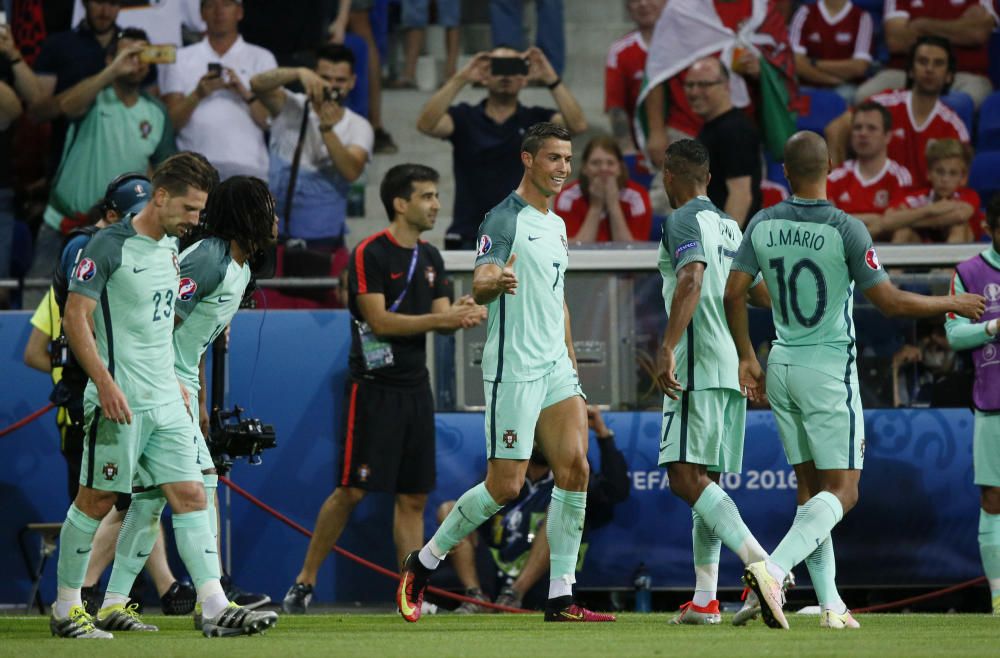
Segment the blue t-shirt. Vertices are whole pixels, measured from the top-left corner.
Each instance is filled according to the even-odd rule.
[[[518,106],[514,114],[499,125],[485,114],[485,100],[477,105],[462,103],[450,107],[448,111],[455,128],[449,139],[453,146],[453,163],[455,186],[455,197],[452,226],[447,231],[469,241],[476,239],[478,229],[487,212],[506,198],[510,191],[518,186],[523,175],[523,166],[519,158],[522,139],[527,129],[537,123],[550,121],[557,112],[551,108]]]

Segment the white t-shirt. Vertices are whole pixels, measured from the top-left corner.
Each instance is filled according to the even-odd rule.
[[[226,89],[217,91],[200,101],[186,125],[176,133],[178,149],[200,152],[217,168],[223,180],[235,175],[252,175],[266,180],[268,175],[268,155],[263,132],[253,120],[249,105],[235,92]],[[278,67],[275,58],[268,50],[245,42],[242,37],[238,37],[230,49],[221,56],[212,49],[207,39],[179,50],[176,64],[162,66],[161,91],[163,95],[174,93],[186,95],[194,91],[200,79],[206,74],[209,63],[220,63],[223,67],[234,70],[245,87],[249,90],[252,76]]]
[[[310,107],[292,209],[293,220],[290,236],[307,239],[338,237],[345,233],[346,203],[350,183],[336,170],[319,130],[319,119],[315,111]],[[284,213],[291,166],[298,141],[306,94],[286,92],[286,101],[280,113],[273,119],[271,127],[270,152],[271,156],[269,184],[277,202],[278,213],[284,230]],[[344,146],[356,146],[362,148],[370,161],[374,137],[373,128],[365,118],[345,108],[343,118],[333,126],[333,131]]]
[[[145,30],[151,44],[175,44],[179,49],[182,45],[182,25],[195,32],[204,32],[206,28],[200,12],[200,0],[132,0],[123,2],[116,22],[121,27],[133,27]],[[75,0],[72,23],[75,27],[86,16],[82,0]]]

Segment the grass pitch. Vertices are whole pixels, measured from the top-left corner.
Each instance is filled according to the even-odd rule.
[[[206,639],[194,631],[189,618],[148,616],[143,619],[160,626],[160,633],[118,633],[113,641],[74,641],[50,637],[47,617],[0,617],[0,655],[21,657],[96,656],[103,658],[146,656],[224,657],[299,656],[434,658],[460,657],[549,658],[554,656],[611,658],[639,656],[739,658],[754,656],[830,656],[834,658],[916,656],[996,656],[1000,651],[1000,618],[983,615],[858,615],[862,630],[831,631],[819,628],[818,616],[789,615],[791,631],[768,630],[759,620],[743,628],[732,627],[726,615],[721,627],[667,626],[668,614],[623,614],[615,624],[543,624],[540,615],[427,616],[416,624],[407,624],[396,614],[330,614],[281,617],[276,627],[260,637]]]

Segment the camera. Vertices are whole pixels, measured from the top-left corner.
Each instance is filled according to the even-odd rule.
[[[214,63],[207,63],[207,70],[208,74],[215,76],[221,76],[222,74],[223,68],[221,63]]]
[[[232,410],[214,410],[209,434],[206,441],[214,462],[220,474],[228,472],[236,458],[246,457],[253,466],[262,463],[261,454],[264,450],[276,447],[276,434],[272,425],[265,424],[258,418],[242,419],[241,414],[246,410],[236,405]]]
[[[331,101],[340,105],[343,95],[340,89],[333,87],[324,87],[323,92],[323,100],[327,102]]]
[[[527,60],[520,57],[490,57],[490,63],[491,75],[496,76],[526,76],[529,72],[529,64]]]

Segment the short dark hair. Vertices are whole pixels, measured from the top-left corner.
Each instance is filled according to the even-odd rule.
[[[219,183],[219,174],[202,154],[190,151],[182,151],[168,158],[155,169],[152,178],[153,189],[164,188],[173,196],[180,196],[185,194],[190,187],[210,194]]]
[[[250,176],[234,176],[218,184],[208,197],[205,212],[204,227],[207,234],[229,241],[235,241],[247,255],[251,255],[272,241],[275,212],[275,201],[268,188],[267,183],[258,178]]]
[[[440,177],[436,170],[426,165],[407,163],[394,166],[386,173],[380,186],[380,197],[390,222],[395,218],[394,199],[399,198],[409,200],[414,191],[414,182],[430,182],[437,183]]]
[[[672,142],[667,148],[664,163],[664,169],[669,171],[674,175],[695,183],[707,183],[710,165],[709,151],[702,143],[694,139],[683,139]]]
[[[140,28],[131,27],[127,27],[116,33],[108,44],[105,50],[106,57],[113,58],[117,56],[119,42],[124,39],[150,42],[146,31]]]
[[[919,37],[910,49],[907,57],[906,72],[906,89],[912,88],[914,82],[912,73],[915,61],[917,51],[921,46],[928,45],[941,48],[946,51],[948,63],[948,71],[954,76],[957,71],[957,62],[951,42],[946,38],[938,36],[928,35]],[[941,95],[946,95],[950,90],[951,84],[947,83],[941,91]]]
[[[531,126],[526,133],[523,139],[521,147],[521,151],[530,153],[532,156],[536,155],[546,139],[557,139],[561,141],[571,141],[571,134],[565,127],[551,122],[540,122]]]
[[[990,231],[995,231],[1000,223],[1000,192],[994,194],[986,208],[986,223]]]
[[[857,106],[854,112],[855,116],[861,112],[878,112],[882,119],[884,132],[888,133],[892,127],[892,116],[888,109],[884,106],[874,101],[869,100]]]
[[[317,60],[326,60],[335,63],[348,63],[352,73],[355,71],[356,59],[353,51],[349,48],[341,44],[323,44],[316,49],[315,55]]]

